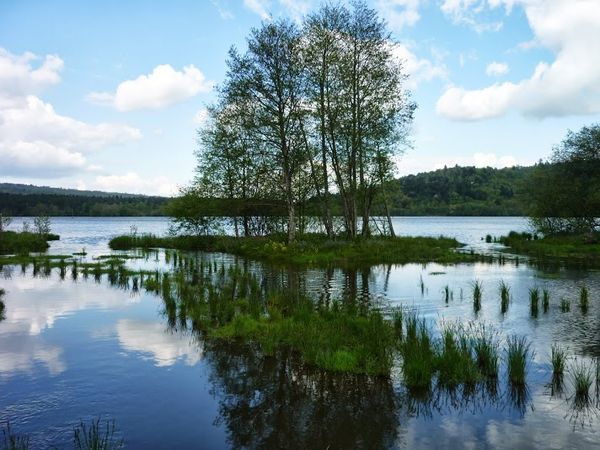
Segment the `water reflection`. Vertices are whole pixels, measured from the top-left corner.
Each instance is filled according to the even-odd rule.
[[[202,359],[202,343],[190,336],[176,330],[170,331],[165,329],[164,325],[155,322],[126,319],[122,319],[117,322],[116,329],[120,345],[127,351],[149,355],[157,367],[171,366],[179,360],[183,360],[188,367],[195,365]]]

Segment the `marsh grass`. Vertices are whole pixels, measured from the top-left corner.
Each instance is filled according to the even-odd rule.
[[[542,292],[542,304],[543,312],[546,313],[549,311],[550,301],[550,294],[548,290],[549,289],[544,288]]]
[[[553,377],[561,377],[563,376],[566,364],[567,355],[566,351],[557,344],[553,344],[551,348],[551,360],[553,372]]]
[[[29,437],[24,435],[19,435],[13,432],[9,421],[5,425],[2,429],[2,439],[0,448],[4,450],[29,450]]]
[[[568,300],[564,298],[561,298],[560,304],[560,308],[561,312],[565,313],[570,311],[571,307],[571,302]]]
[[[507,312],[508,310],[509,305],[510,301],[510,288],[504,280],[501,280],[499,286],[501,302],[501,313],[503,314]]]
[[[507,373],[510,383],[517,386],[521,386],[525,385],[526,381],[527,364],[529,359],[533,357],[533,353],[526,338],[513,335],[508,337],[507,342],[506,355],[507,369]]]
[[[422,297],[424,295],[425,291],[425,284],[421,273],[419,280],[419,285]]]
[[[481,308],[481,304],[483,287],[482,282],[481,282],[477,280],[473,283],[472,287],[473,291],[473,307],[475,312],[479,312]]]
[[[73,431],[73,442],[76,450],[115,450],[124,448],[124,439],[118,438],[116,426],[114,420],[108,421],[103,421],[99,418],[94,420],[88,426],[82,421]]]
[[[589,308],[589,292],[586,286],[583,286],[580,288],[579,305],[580,308],[583,313],[587,313],[587,312]]]
[[[488,378],[497,378],[498,374],[499,346],[495,333],[484,325],[481,325],[477,330],[476,328],[472,341],[472,345],[478,368],[482,375]]]
[[[539,289],[537,288],[530,288],[529,290],[530,306],[530,312],[532,317],[537,317],[539,312],[539,302],[540,296]]]
[[[574,392],[574,400],[575,404],[587,404],[591,397],[590,392],[594,379],[594,374],[590,365],[584,362],[574,361],[570,369],[570,374]]]

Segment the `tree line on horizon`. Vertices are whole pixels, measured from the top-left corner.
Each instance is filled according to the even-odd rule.
[[[387,217],[379,231],[392,233],[388,198],[383,188],[394,176],[396,158],[408,143],[407,138],[416,105],[403,85],[407,76],[395,51],[395,44],[383,20],[362,1],[352,1],[350,5],[328,4],[309,15],[299,25],[287,19],[266,21],[249,33],[245,52],[232,47],[227,60],[228,70],[225,79],[218,89],[218,101],[208,108],[208,119],[198,132],[197,171],[193,182],[169,208],[182,230],[197,232],[206,225],[205,205],[199,200],[208,198],[219,199],[232,207],[229,216],[236,235],[254,235],[276,230],[286,232],[290,243],[306,226],[306,211],[317,217],[322,230],[329,236],[341,233],[351,238],[371,235],[374,215]],[[334,218],[332,200],[334,195],[339,198],[341,220]],[[273,215],[284,215],[286,221],[272,220]]]

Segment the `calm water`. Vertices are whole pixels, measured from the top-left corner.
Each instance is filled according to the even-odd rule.
[[[305,368],[291,355],[282,353],[266,358],[255,346],[206,341],[184,325],[171,323],[160,296],[110,286],[107,280],[61,279],[56,269],[48,278],[32,276],[31,268],[3,267],[0,286],[5,289],[6,317],[0,324],[0,422],[10,421],[14,430],[31,436],[32,448],[71,448],[72,426],[99,416],[114,418],[128,448],[481,448],[502,449],[525,448],[600,448],[600,412],[596,398],[584,407],[574,404],[568,381],[563,395],[551,391],[549,357],[551,342],[561,341],[580,362],[600,357],[600,271],[540,270],[522,263],[488,264],[379,266],[356,270],[282,270],[227,255],[194,255],[224,265],[239,265],[274,282],[293,283],[316,297],[366,297],[385,308],[401,304],[419,311],[431,323],[458,321],[493,326],[501,340],[513,333],[527,336],[535,351],[524,392],[510,389],[502,375],[496,386],[450,392],[434,389],[427,398],[415,398],[403,388],[397,367],[389,379],[333,375]],[[52,243],[51,252],[63,254],[86,248],[89,257],[109,253],[107,242],[112,235],[126,233],[134,223],[140,232],[165,233],[169,222],[159,218],[69,218],[53,220],[53,231],[61,235],[61,241]],[[481,237],[527,229],[521,218],[398,218],[394,224],[399,235],[451,235],[470,245],[492,251],[496,247],[481,242]],[[529,313],[528,289],[534,286],[551,291],[551,310],[533,319]],[[498,291],[500,278],[510,284],[513,298],[508,312],[501,316]],[[164,253],[159,252],[134,263],[137,267],[166,268]],[[475,279],[483,283],[482,310],[474,314],[470,287]],[[584,284],[590,291],[590,308],[586,315],[577,308],[578,289]],[[561,296],[571,300],[571,312],[562,313],[558,305]],[[454,295],[446,304],[442,292],[447,285]]]

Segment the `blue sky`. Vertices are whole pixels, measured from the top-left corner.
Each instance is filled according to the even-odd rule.
[[[202,121],[204,108],[214,99],[213,86],[224,79],[227,50],[233,45],[243,49],[248,31],[270,17],[286,16],[296,20],[321,4],[311,0],[100,1],[96,2],[4,0],[0,2],[0,181],[167,195],[191,180],[195,164],[196,130]],[[398,163],[398,174],[415,173],[454,164],[485,166],[529,165],[550,155],[552,147],[563,138],[567,130],[600,121],[600,0],[371,0],[370,5],[381,13],[398,43],[396,50],[410,76],[407,85],[419,105],[412,131],[413,148],[407,150]]]

